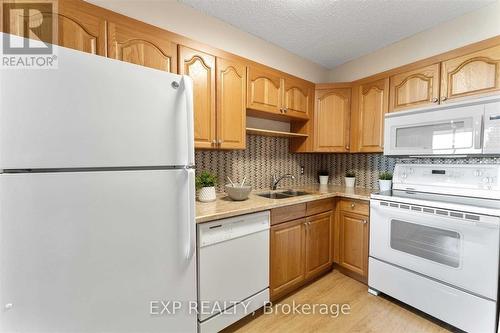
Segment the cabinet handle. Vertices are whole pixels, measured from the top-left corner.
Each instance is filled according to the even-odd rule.
[[[431,102],[433,103],[437,103],[439,100],[439,99],[435,97],[436,98],[432,98]]]
[[[288,108],[285,108],[284,111],[286,114],[288,112]]]
[[[351,203],[351,208],[355,208],[355,203]]]
[[[446,96],[442,96],[441,99],[441,101],[446,101],[448,98]]]
[[[284,112],[283,108],[280,108],[280,113],[284,113]]]

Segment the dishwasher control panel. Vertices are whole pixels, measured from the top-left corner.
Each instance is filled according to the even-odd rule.
[[[257,232],[269,229],[270,227],[270,212],[267,211],[239,216],[205,223],[198,224],[198,246],[199,248],[215,244]]]

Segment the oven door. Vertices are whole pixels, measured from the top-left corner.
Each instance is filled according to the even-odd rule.
[[[499,218],[420,206],[375,200],[372,199],[370,211],[370,256],[388,263],[399,266],[439,281],[444,282],[474,294],[495,300],[497,296],[499,250]]]
[[[482,154],[482,126],[484,110],[484,105],[474,105],[459,108],[438,110],[401,114],[389,114],[385,120],[385,138],[384,155],[438,155],[461,154]]]

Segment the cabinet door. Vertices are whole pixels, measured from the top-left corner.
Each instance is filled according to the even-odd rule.
[[[324,213],[308,217],[306,220],[306,235],[305,240],[306,244],[305,255],[305,277],[308,278],[329,268],[331,263],[330,249],[331,241],[331,224],[332,214],[331,211]]]
[[[5,20],[8,13],[10,26],[3,26],[2,31],[25,37],[36,38],[46,42],[89,53],[101,55],[106,55],[105,34],[105,20],[102,15],[104,11],[97,7],[84,2],[66,1],[59,1],[58,13],[52,12],[52,7],[40,8],[40,10],[28,10],[33,6],[25,4],[16,4],[12,3],[10,7],[15,10],[3,13]],[[56,31],[46,28],[53,25],[55,18],[58,22]],[[29,31],[25,31],[24,27],[29,27]]]
[[[270,236],[270,279],[271,299],[275,299],[280,296],[290,291],[303,282],[304,278],[304,257],[305,235],[305,218],[283,223],[271,227]]]
[[[349,150],[350,116],[350,102],[351,90],[348,88],[337,89],[321,90],[316,91],[316,108],[314,112],[314,151],[319,152],[345,152]]]
[[[310,101],[312,97],[314,89],[311,85],[305,82],[295,79],[286,77],[283,84],[284,88],[284,113],[289,117],[305,119],[309,119],[310,107]]]
[[[216,89],[215,78],[215,57],[200,51],[194,50],[184,46],[179,46],[179,74],[189,75],[193,81],[193,97],[194,119],[194,136],[196,148],[217,148],[216,125],[216,106],[215,93]]]
[[[439,103],[439,74],[440,64],[438,63],[429,66],[408,72],[395,75],[390,78],[390,97],[389,112],[393,112],[403,110],[410,108],[421,107],[428,105],[433,105]]]
[[[353,152],[383,152],[384,115],[388,112],[389,78],[385,78],[377,81],[359,85],[355,88],[356,94],[356,106],[353,117],[355,118],[352,129]]]
[[[482,95],[494,93],[500,90],[500,45],[442,62],[441,70],[441,103],[473,95]]]
[[[368,217],[362,215],[341,211],[339,215],[339,264],[345,268],[350,270],[364,277],[367,277],[368,257]]]
[[[271,70],[250,66],[252,67],[248,67],[247,78],[247,108],[259,111],[275,114],[281,114],[282,104],[282,94],[281,77],[278,73]]]
[[[117,21],[109,22],[108,27],[108,57],[127,62],[139,65],[169,72],[176,72],[177,58],[177,45],[171,41],[171,36],[168,32],[141,22],[130,19],[124,18]]]
[[[217,80],[217,92],[216,96],[217,112],[217,127],[219,147],[223,149],[245,149],[246,145],[246,68],[244,64],[234,61],[221,58],[216,58]]]

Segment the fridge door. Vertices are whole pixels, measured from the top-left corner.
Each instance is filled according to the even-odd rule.
[[[0,307],[0,332],[196,332],[196,313],[188,309],[196,300],[194,197],[193,170],[136,171],[14,174],[0,174]],[[174,311],[175,304],[183,306]]]
[[[192,97],[192,82],[190,78],[68,49],[54,45],[58,55],[58,69],[44,70],[26,70],[0,69],[0,169],[54,168],[183,165],[194,165],[194,147]]]

